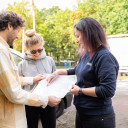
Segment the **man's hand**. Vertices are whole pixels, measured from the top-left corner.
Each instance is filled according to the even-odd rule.
[[[52,107],[58,105],[60,103],[61,99],[62,98],[58,98],[54,96],[48,96],[48,105]]]
[[[33,83],[37,83],[43,79],[47,78],[46,77],[40,74],[36,76],[33,78]]]

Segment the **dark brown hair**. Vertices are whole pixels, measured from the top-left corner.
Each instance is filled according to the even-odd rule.
[[[100,46],[106,48],[107,50],[107,45],[106,36],[104,31],[100,24],[94,19],[89,17],[84,17],[86,18],[82,18],[77,24],[75,24],[74,28],[75,28],[82,33],[85,45],[86,46],[87,46],[92,54],[94,54]]]
[[[16,12],[10,11],[3,11],[1,12],[0,13],[0,31],[1,31],[5,30],[8,26],[8,22],[15,30],[17,27],[22,27],[20,28],[25,27],[25,21],[22,17],[22,16],[17,14]]]

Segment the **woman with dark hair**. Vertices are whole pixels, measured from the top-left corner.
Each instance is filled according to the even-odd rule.
[[[115,116],[112,104],[112,102],[111,98],[114,96],[116,88],[116,83],[118,72],[119,67],[118,63],[116,59],[110,52],[107,47],[107,43],[105,33],[100,25],[95,19],[87,17],[86,18],[82,18],[74,27],[74,32],[77,39],[78,46],[77,51],[81,56],[79,61],[77,65],[74,69],[64,70],[60,70],[56,71],[48,78],[47,79],[48,83],[50,83],[59,75],[71,75],[75,74],[77,77],[77,82],[72,87],[71,91],[74,95],[74,104],[76,108],[77,112],[76,113],[76,128],[115,128]]]

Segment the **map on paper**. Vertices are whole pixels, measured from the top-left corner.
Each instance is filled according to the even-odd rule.
[[[75,84],[76,80],[76,76],[74,75],[59,75],[52,83],[47,86],[47,82],[46,79],[40,81],[36,88],[34,89],[32,93],[38,94],[42,94],[43,93],[45,95],[51,96],[55,96],[59,98],[63,98],[70,90],[71,89],[73,84]]]

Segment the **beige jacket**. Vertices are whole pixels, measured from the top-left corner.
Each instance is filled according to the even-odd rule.
[[[19,78],[18,73],[18,71],[13,59],[12,58],[9,48],[9,46],[1,36],[0,38],[0,128],[27,128],[26,117],[25,112],[24,105],[37,106],[42,106],[44,109],[47,105],[48,101],[48,96],[43,96],[45,95],[40,96],[30,93],[26,91],[21,88],[21,85],[32,85],[33,83],[33,79],[32,77],[28,77],[24,78],[23,77]]]

